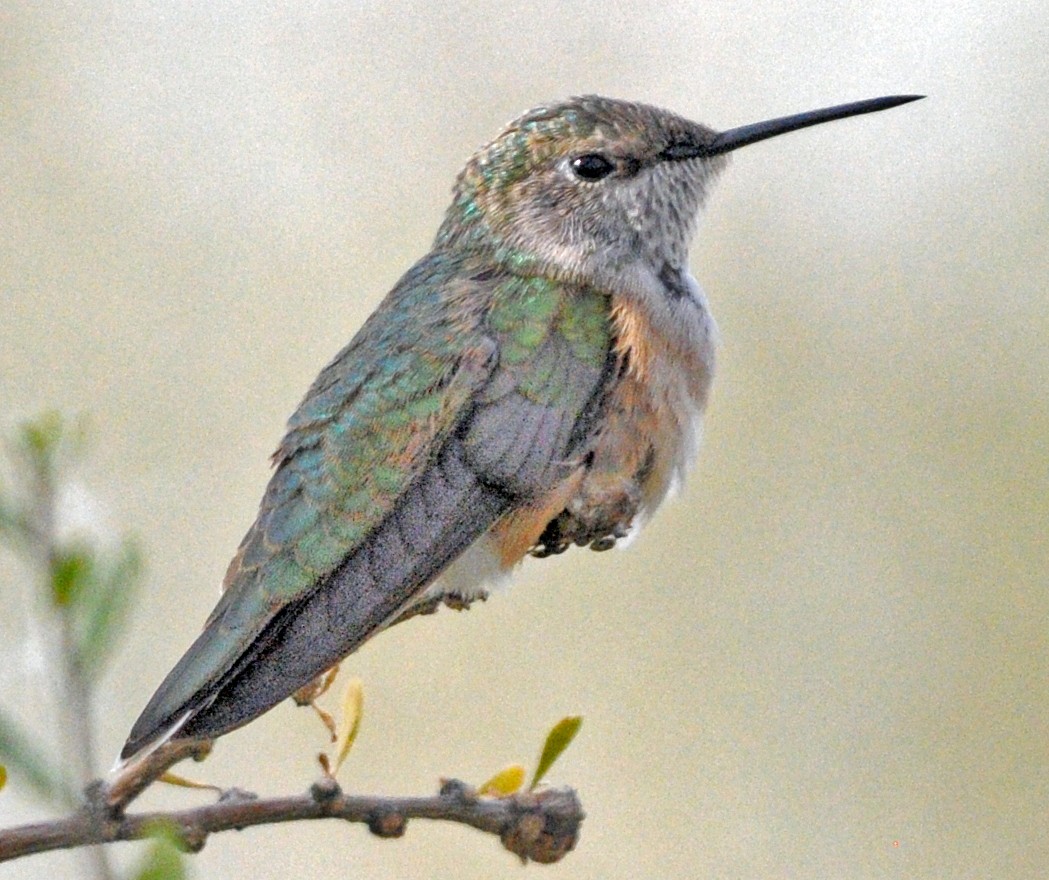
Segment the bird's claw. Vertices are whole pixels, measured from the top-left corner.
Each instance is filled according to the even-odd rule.
[[[586,547],[599,552],[611,549],[619,539],[628,535],[640,504],[640,491],[635,482],[624,480],[616,480],[610,484],[585,491],[548,524],[531,553],[534,557],[541,558],[562,553],[572,545]]]

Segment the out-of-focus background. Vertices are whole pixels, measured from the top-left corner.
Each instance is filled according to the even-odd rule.
[[[840,102],[892,93],[928,93],[925,102],[788,136],[740,151],[714,193],[692,257],[722,330],[719,372],[700,463],[686,489],[627,550],[526,562],[511,590],[462,615],[444,612],[388,632],[345,664],[366,683],[365,725],[342,781],[356,792],[431,793],[443,774],[478,782],[511,761],[532,763],[546,729],[563,714],[583,713],[586,723],[550,781],[578,788],[588,814],[579,848],[557,866],[529,869],[546,877],[1029,878],[1049,870],[1049,350],[1046,8],[1021,2],[658,3],[617,5],[426,3],[260,4],[9,4],[0,15],[0,413],[4,429],[48,406],[91,415],[96,448],[81,481],[95,496],[101,528],[138,530],[150,568],[130,636],[106,676],[97,733],[108,764],[153,689],[193,638],[213,604],[224,568],[253,516],[284,421],[318,370],[348,339],[401,273],[429,247],[460,163],[507,120],[535,103],[586,91],[644,100],[721,128]],[[336,822],[291,825],[218,836],[190,863],[195,877],[518,877],[521,868],[490,836],[418,822],[392,843]],[[322,731],[310,714],[285,705],[222,741],[194,776],[273,794],[303,790],[315,776]],[[0,704],[50,742],[54,715],[15,565],[1,562]],[[8,866],[7,877],[80,877],[81,861],[61,853]],[[45,814],[12,777],[0,800],[3,825]],[[151,806],[192,805],[207,795],[170,790],[146,795]],[[137,846],[112,849],[119,865],[135,861]]]

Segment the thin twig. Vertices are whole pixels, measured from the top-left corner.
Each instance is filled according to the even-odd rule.
[[[373,833],[382,837],[401,837],[409,819],[425,819],[460,823],[499,836],[504,846],[525,861],[556,862],[575,846],[584,814],[576,793],[570,789],[549,789],[498,798],[480,797],[468,786],[456,780],[445,781],[438,795],[430,797],[382,797],[345,795],[332,777],[323,777],[305,795],[263,799],[233,789],[217,803],[180,811],[113,815],[99,802],[65,818],[0,831],[0,862],[47,851],[144,838],[155,832],[159,824],[172,828],[188,851],[199,851],[212,833],[283,822],[318,819],[338,819],[366,824]]]

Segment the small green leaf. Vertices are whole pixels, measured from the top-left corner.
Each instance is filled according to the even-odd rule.
[[[359,678],[354,678],[348,681],[343,694],[341,715],[338,725],[338,732],[335,749],[335,760],[332,775],[336,774],[348,756],[351,750],[358,733],[363,713],[363,684]]]
[[[145,856],[133,876],[134,880],[183,880],[187,877],[183,855],[184,845],[177,829],[164,822],[157,822],[150,830],[152,840]]]
[[[25,422],[20,425],[19,436],[19,446],[29,454],[34,460],[41,461],[52,459],[61,440],[64,427],[62,414],[55,410],[50,410],[42,413],[34,419]]]
[[[58,473],[82,455],[86,444],[86,420],[81,417],[69,421],[56,411],[47,411],[32,419],[21,424],[10,447],[25,473],[25,485],[30,488],[30,494],[35,497],[52,496],[56,488]]]
[[[51,577],[52,599],[59,607],[71,605],[85,593],[89,591],[95,568],[94,558],[90,549],[82,546],[57,549],[51,560]]]
[[[507,797],[517,792],[523,784],[526,774],[525,768],[519,764],[513,764],[503,769],[494,775],[477,789],[478,795],[488,795],[498,797]]]
[[[205,790],[222,794],[222,788],[213,784],[200,782],[168,771],[159,776],[157,781],[176,787],[180,787],[197,790]]]
[[[7,778],[7,774],[6,767],[2,764],[0,764],[0,792],[6,784]]]
[[[33,746],[31,741],[10,718],[0,712],[0,756],[6,763],[9,769],[22,777],[39,796],[47,800],[69,803],[73,801],[72,792],[56,768],[52,766],[46,757]]]
[[[533,779],[528,790],[534,790],[541,780],[573,740],[582,725],[582,716],[569,716],[562,719],[552,728],[547,736]]]

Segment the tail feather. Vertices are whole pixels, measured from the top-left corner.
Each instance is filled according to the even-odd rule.
[[[160,691],[135,725],[121,754],[126,759],[164,736],[209,739],[225,734],[262,714],[360,646],[402,612],[438,574],[511,508],[511,496],[481,481],[465,460],[461,441],[455,437],[446,444],[440,456],[404,494],[394,509],[366,540],[305,598],[279,611],[228,672],[211,687],[177,706],[165,706]],[[197,641],[220,637],[213,622]]]

